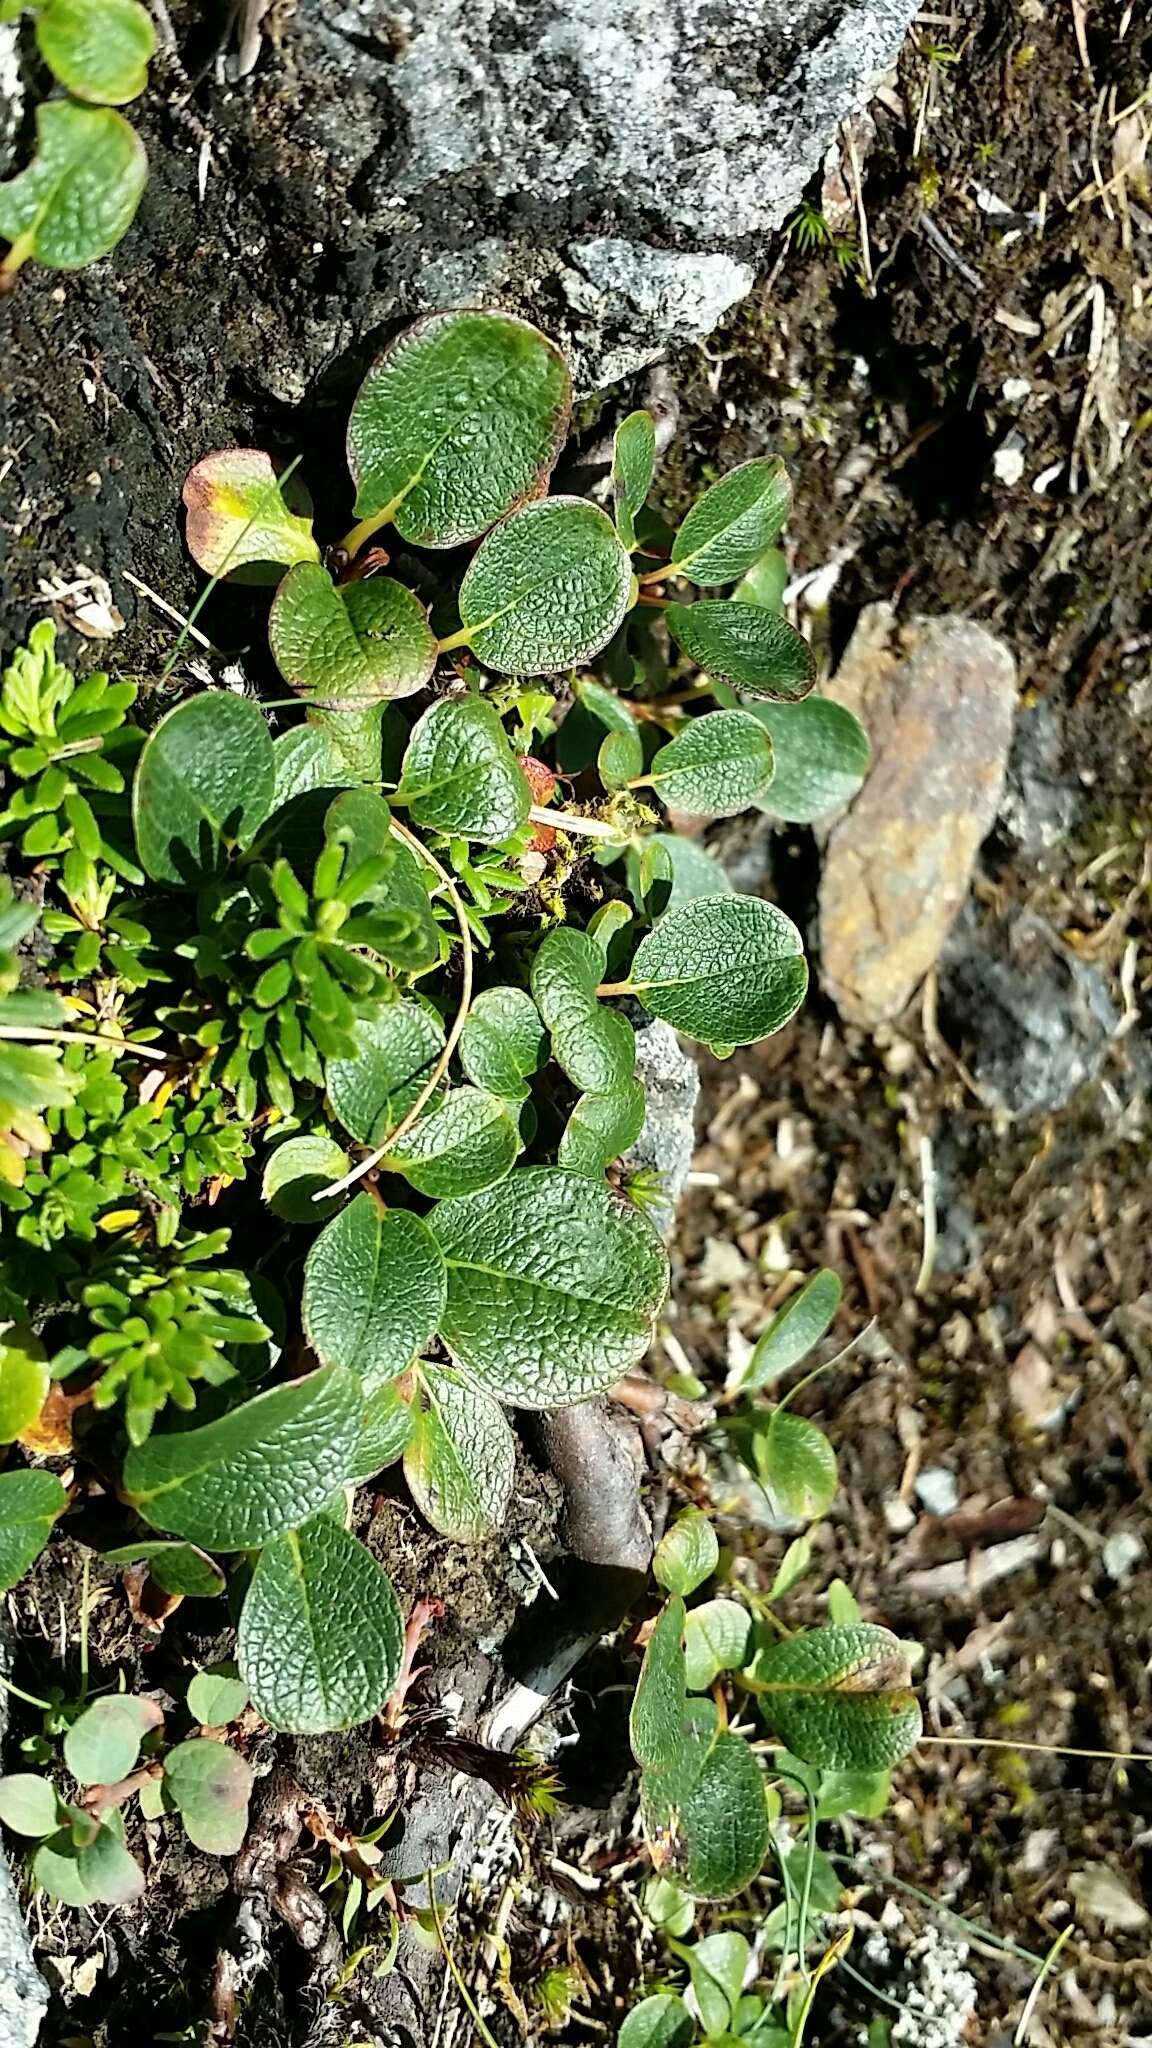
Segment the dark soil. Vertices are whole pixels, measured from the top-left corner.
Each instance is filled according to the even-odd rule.
[[[802,1400],[836,1440],[844,1486],[790,1614],[815,1620],[820,1588],[843,1576],[866,1611],[925,1644],[930,1727],[941,1737],[901,1770],[892,1811],[844,1841],[900,1904],[897,1952],[934,1919],[932,1907],[890,1888],[900,1879],[1037,1956],[1050,1950],[1084,1866],[1107,1863],[1136,1899],[1152,1902],[1152,1771],[1086,1758],[963,1745],[968,1736],[1120,1751],[1147,1748],[1152,1610],[1146,1464],[1152,1409],[1152,1236],[1140,1047],[1147,1017],[1152,431],[1152,199],[1144,172],[1112,186],[1114,117],[1142,95],[1152,66],[1152,27],[1140,7],[1089,9],[1079,48],[1071,12],[987,0],[917,32],[895,83],[875,106],[863,190],[871,271],[783,239],[761,291],[707,347],[670,365],[683,410],[665,487],[673,511],[714,468],[779,445],[794,473],[793,575],[841,562],[828,613],[810,622],[836,656],[865,602],[968,612],[1007,636],[1044,724],[1024,722],[1014,784],[1025,825],[990,841],[976,894],[984,910],[1037,909],[1101,972],[1133,1027],[1111,1048],[1101,1077],[1058,1112],[1011,1123],[974,1094],[949,1040],[919,1010],[874,1041],[844,1033],[820,994],[789,1034],[708,1070],[698,1174],[680,1217],[672,1333],[703,1380],[722,1382],[730,1348],[756,1336],[789,1271],[829,1262],[847,1283],[840,1339],[870,1331]],[[372,278],[370,190],[345,186],[314,112],[326,82],[295,73],[287,8],[283,50],[236,91],[193,80],[211,57],[225,10],[172,6],[179,44],[141,108],[153,169],[138,229],[111,265],[62,280],[30,271],[0,314],[0,565],[8,646],[85,570],[108,578],[126,630],[82,654],[147,679],[158,674],[176,631],[124,578],[129,571],[183,612],[199,587],[180,540],[179,483],[193,459],[234,441],[299,451],[327,531],[339,530],[350,492],[334,449],[352,388],[379,335],[360,333],[356,309]],[[589,1660],[552,1720],[569,1807],[549,1831],[494,1827],[457,1938],[458,1959],[499,2040],[608,2040],[634,1990],[669,1964],[642,1928],[624,1711],[637,1657],[629,1640]],[[77,1960],[95,1943],[102,1969],[82,1996],[62,1963],[46,2040],[193,2039],[236,1910],[220,1866],[164,1836],[144,1906],[90,1922],[36,1910],[40,1955]],[[557,1549],[555,1492],[526,1457],[515,1521],[501,1541],[471,1552],[434,1540],[401,1498],[378,1499],[370,1531],[402,1594],[443,1600],[430,1700],[454,1667],[492,1657],[536,1581],[523,1544],[549,1565]],[[1147,1933],[1086,1916],[1063,1953],[1034,2040],[1106,2048],[1152,2033]],[[385,2037],[365,1970],[334,2007],[302,1947],[278,1924],[268,1972],[238,2019],[241,2048]],[[223,1649],[186,1604],[156,1641],[131,1622],[117,1577],[105,1576],[90,1620],[93,1673],[180,1698],[189,1669]],[[339,1825],[360,1829],[387,1806],[377,1752],[361,1737],[277,1746],[252,1733],[256,1768],[287,1767]],[[14,1600],[22,1682],[35,1692],[77,1659],[79,1549],[59,1542]],[[812,840],[727,835],[745,886],[770,887],[809,922],[818,857]],[[973,2043],[1007,2043],[1035,1967],[979,1945]],[[724,1528],[750,1584],[768,1585],[787,1540],[745,1497]],[[856,2041],[879,2005],[838,1975],[809,2029],[815,2048]],[[263,674],[251,597],[217,594],[201,624]],[[930,1136],[939,1184],[939,1247],[922,1284],[921,1133]],[[539,1986],[553,1969],[570,1970],[577,2003],[546,2037]],[[449,1985],[426,2038],[454,2048],[473,2028]],[[955,1511],[923,1512],[914,1482],[943,1466],[955,1481]],[[1116,1577],[1106,1545],[1120,1532],[1141,1536],[1145,1555]],[[861,228],[832,181],[821,198],[842,242]],[[691,1494],[722,1480],[691,1455],[672,1482]],[[1022,479],[998,480],[992,456],[1017,435]],[[305,1838],[296,1866],[314,1885],[326,1864]],[[879,1919],[884,1894],[860,1888],[859,1910]]]

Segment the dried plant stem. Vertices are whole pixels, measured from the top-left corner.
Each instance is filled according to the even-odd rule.
[[[406,1115],[380,1146],[338,1180],[318,1191],[312,1199],[320,1202],[342,1193],[376,1168],[414,1126],[446,1073],[471,1007],[474,961],[472,940],[465,907],[451,876],[441,863],[408,828],[393,819],[390,826],[391,833],[409,846],[436,874],[453,907],[462,941],[462,989],[457,1013],[442,1050],[427,1081]]]

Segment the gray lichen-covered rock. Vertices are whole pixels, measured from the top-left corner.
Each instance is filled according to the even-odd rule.
[[[726,8],[684,0],[589,0],[577,10],[559,0],[416,0],[383,16],[379,0],[301,0],[284,36],[284,55],[311,84],[301,103],[301,139],[329,160],[348,197],[346,224],[362,216],[374,254],[366,325],[402,310],[498,297],[536,312],[573,350],[582,384],[594,388],[649,362],[670,341],[702,337],[752,286],[763,239],[791,210],[843,119],[893,60],[915,9],[909,0],[748,0]],[[330,90],[334,73],[347,83],[342,94]]]
[[[646,1122],[639,1138],[624,1158],[629,1169],[644,1169],[659,1174],[662,1185],[661,1201],[652,1218],[666,1232],[670,1230],[695,1150],[695,1114],[700,1093],[699,1071],[671,1026],[658,1019],[636,1032],[636,1076],[646,1092]]]
[[[970,904],[952,935],[940,962],[940,1013],[942,1022],[989,1102],[1017,1117],[1056,1111],[1100,1072],[1119,1021],[1100,970],[1075,955],[1041,917],[1019,908],[1004,918],[982,916]]]

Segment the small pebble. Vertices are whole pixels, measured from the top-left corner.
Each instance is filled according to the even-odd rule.
[[[924,1469],[918,1476],[915,1483],[915,1491],[926,1511],[934,1516],[947,1516],[956,1510],[959,1498],[957,1485],[954,1475],[944,1466]]]
[[[1118,1529],[1105,1541],[1101,1554],[1101,1561],[1108,1576],[1118,1583],[1123,1583],[1145,1554],[1145,1546],[1140,1536],[1130,1529]]]
[[[886,1525],[890,1533],[895,1536],[901,1536],[908,1533],[916,1521],[915,1513],[905,1501],[895,1497],[884,1504],[883,1512]]]

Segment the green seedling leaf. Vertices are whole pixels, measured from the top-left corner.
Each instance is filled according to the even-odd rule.
[[[691,509],[676,535],[669,574],[681,574],[700,586],[726,585],[744,575],[777,537],[787,519],[791,504],[791,485],[780,457],[763,457],[743,463],[710,487]]]
[[[520,1145],[518,1126],[504,1100],[477,1088],[463,1087],[452,1091],[408,1132],[396,1150],[384,1155],[383,1168],[403,1175],[418,1192],[435,1199],[476,1192],[504,1178],[514,1164]]]
[[[438,1016],[423,1004],[413,1000],[401,1000],[383,1006],[356,1026],[357,1050],[355,1058],[330,1062],[325,1069],[326,1088],[333,1112],[353,1138],[366,1145],[378,1145],[414,1104],[444,1043],[444,1029]]]
[[[284,482],[271,456],[259,449],[231,448],[202,458],[189,472],[182,491],[187,514],[186,540],[190,554],[206,574],[244,584],[277,584],[286,569],[300,563],[319,563],[321,553],[312,531],[313,503],[297,472]]]
[[[639,738],[640,730],[639,725],[630,707],[615,691],[591,676],[577,677],[574,688],[576,699],[598,723],[603,725],[608,731]]]
[[[325,1513],[267,1544],[259,1557],[239,1623],[238,1661],[257,1711],[278,1732],[316,1735],[357,1725],[379,1711],[395,1685],[400,1668],[403,1628],[391,1580],[365,1547],[335,1519]]]
[[[558,926],[547,932],[537,949],[531,969],[532,992],[540,1014],[551,1035],[553,1057],[579,1089],[596,1094],[615,1094],[632,1079],[635,1059],[635,1035],[627,1019],[598,1001],[596,991],[605,974],[604,950],[592,936],[568,926]]]
[[[604,1390],[646,1351],[668,1283],[667,1255],[653,1224],[601,1185],[563,1169],[535,1167],[515,1171],[491,1190],[443,1202],[428,1219],[448,1266],[448,1300],[439,1331],[452,1353],[489,1393],[514,1405],[544,1409],[567,1405]]]
[[[349,1479],[358,1483],[368,1479],[400,1458],[410,1439],[412,1428],[412,1409],[395,1382],[386,1382],[370,1395],[365,1407],[354,1465],[349,1473]]]
[[[407,1209],[385,1209],[373,1194],[362,1192],[324,1229],[311,1248],[305,1266],[302,1309],[304,1331],[321,1362],[356,1374],[366,1394],[398,1376],[430,1341],[443,1314],[447,1288],[445,1268],[436,1240],[423,1220]]]
[[[116,1905],[129,1903],[143,1893],[145,1882],[143,1872],[127,1850],[121,1833],[111,1820],[99,1826],[89,1842],[78,1847],[70,1828],[51,1838],[37,1849],[31,1865],[33,1877],[54,1900],[76,1908],[101,1903]]]
[[[607,734],[597,753],[597,772],[606,791],[616,792],[641,778],[644,762],[643,747],[639,735],[616,731]]]
[[[806,1533],[790,1542],[778,1567],[768,1596],[770,1604],[782,1598],[795,1586],[808,1570],[812,1555],[812,1543],[810,1534]]]
[[[129,1499],[146,1521],[212,1551],[249,1549],[295,1527],[320,1510],[345,1481],[355,1457],[363,1409],[362,1387],[354,1374],[336,1367],[272,1388],[201,1428],[166,1435],[157,1433],[127,1454],[122,1479]]]
[[[685,1597],[696,1591],[716,1570],[719,1560],[719,1546],[715,1531],[707,1515],[699,1508],[688,1508],[667,1530],[656,1547],[652,1567],[657,1582],[670,1591]]]
[[[37,148],[32,162],[18,175],[0,185],[0,236],[11,244],[0,275],[9,278],[32,256],[48,267],[69,271],[82,268],[110,252],[132,224],[147,178],[146,149],[127,120],[108,108],[84,107],[67,100],[49,100],[36,108]]]
[[[321,564],[305,561],[290,569],[276,595],[268,622],[272,654],[286,683],[299,692],[351,709],[376,700],[406,697],[423,688],[433,673],[438,648],[423,606],[410,590],[389,577],[379,576],[337,587]]]
[[[835,1578],[829,1584],[826,1595],[830,1622],[840,1625],[852,1625],[862,1620],[862,1611],[859,1603],[843,1579]]]
[[[911,1751],[923,1730],[920,1709],[910,1689],[911,1673],[905,1646],[888,1629],[859,1622],[850,1626],[832,1625],[804,1632],[759,1649],[749,1672],[768,1723],[801,1760],[829,1769],[872,1772],[888,1769]]]
[[[51,1375],[43,1345],[27,1324],[11,1324],[0,1337],[0,1445],[14,1442],[38,1417],[49,1389]]]
[[[464,639],[481,663],[502,673],[525,675],[556,672],[588,661],[611,640],[627,611],[633,588],[631,562],[606,514],[585,498],[555,497],[522,507],[500,523],[484,540],[466,571],[458,596]]]
[[[821,1773],[817,1810],[817,1820],[829,1820],[849,1814],[866,1819],[878,1818],[887,1806],[891,1790],[891,1772],[887,1770],[869,1771],[834,1770]]]
[[[104,1553],[105,1561],[114,1564],[146,1563],[153,1579],[163,1592],[173,1596],[201,1598],[216,1598],[225,1588],[225,1575],[219,1566],[199,1548],[189,1543],[144,1540],[122,1546]]]
[[[633,1753],[645,1772],[667,1772],[674,1768],[682,1750],[686,1683],[686,1668],[684,1647],[685,1609],[683,1598],[674,1594],[660,1611],[648,1642],[630,1713],[630,1740]]]
[[[774,758],[771,740],[757,719],[749,712],[736,710],[711,712],[688,721],[683,730],[654,756],[647,777],[663,803],[679,811],[714,817],[729,817],[745,809],[766,791],[773,778]]]
[[[255,701],[212,689],[179,705],[163,718],[146,740],[136,771],[133,792],[133,820],[140,861],[152,880],[177,889],[199,890],[221,873],[229,849],[248,847],[271,808],[275,791],[275,754],[264,716]]]
[[[775,1409],[763,1426],[757,1426],[753,1440],[757,1472],[777,1514],[796,1520],[811,1521],[826,1512],[835,1497],[837,1486],[836,1456],[826,1436],[815,1425],[785,1409]]]
[[[249,1702],[248,1690],[235,1665],[230,1663],[219,1663],[197,1672],[188,1687],[187,1704],[189,1712],[202,1727],[223,1727],[241,1715]]]
[[[774,1382],[786,1374],[812,1350],[832,1325],[838,1312],[842,1295],[842,1286],[837,1274],[829,1269],[821,1269],[784,1303],[761,1333],[739,1382],[740,1392],[750,1393]]]
[[[106,105],[123,105],[138,96],[147,86],[147,65],[156,51],[155,31],[147,9],[136,0],[100,0],[97,7],[89,0],[49,0],[37,16],[36,31],[41,57],[74,99]]]
[[[164,1782],[192,1844],[206,1853],[225,1856],[237,1854],[243,1844],[248,1828],[248,1808],[254,1781],[250,1765],[241,1757],[222,1743],[203,1737],[193,1737],[169,1752],[164,1761]]]
[[[341,1197],[332,1197],[325,1201],[317,1201],[316,1196],[348,1171],[350,1161],[344,1150],[326,1133],[318,1131],[288,1139],[269,1155],[262,1177],[262,1198],[276,1215],[290,1222],[316,1226],[331,1217],[341,1206]]]
[[[18,1773],[0,1778],[0,1822],[13,1831],[38,1840],[53,1833],[60,1827],[60,1812],[58,1799],[53,1787],[46,1779],[30,1773]]]
[[[736,690],[786,702],[805,697],[815,683],[815,663],[807,643],[783,618],[761,607],[724,600],[708,600],[689,605],[669,604],[663,613],[669,631],[676,644],[713,679]]]
[[[748,708],[769,733],[775,753],[776,771],[770,789],[754,802],[764,811],[789,822],[810,823],[842,808],[855,796],[868,773],[871,751],[866,731],[851,711],[829,699],[813,695],[798,703],[760,704]]]
[[[357,486],[356,514],[364,529],[348,538],[352,550],[389,519],[404,539],[417,546],[444,549],[475,538],[515,506],[543,492],[566,433],[571,401],[570,375],[559,351],[533,326],[505,314],[465,311],[432,314],[411,326],[372,364],[353,406],[348,435],[348,463]]]
[[[419,1509],[439,1533],[461,1542],[480,1542],[501,1527],[511,1496],[515,1471],[515,1440],[500,1404],[453,1369],[424,1363],[417,1369],[411,1440],[404,1454],[404,1474]]]
[[[112,1784],[127,1776],[136,1765],[144,1735],[162,1725],[163,1715],[154,1701],[119,1695],[97,1699],[81,1713],[64,1736],[63,1750],[65,1765],[81,1786]]]
[[[771,1827],[765,1782],[755,1756],[744,1738],[717,1727],[713,1709],[708,1720],[685,1718],[683,1740],[674,1768],[664,1772],[644,1772],[641,1780],[643,1821],[655,1864],[673,1870],[677,1884],[697,1898],[726,1899],[744,1889],[761,1870],[769,1846]]]
[[[644,1128],[647,1106],[642,1084],[633,1078],[609,1094],[584,1093],[577,1101],[560,1140],[557,1156],[559,1166],[597,1178],[636,1142]]]
[[[662,1993],[643,1999],[626,2017],[617,2035],[617,2048],[690,2048],[696,2037],[695,2023],[679,1996]]]
[[[0,1592],[15,1586],[35,1561],[46,1544],[53,1525],[69,1504],[68,1495],[57,1477],[45,1471],[27,1470],[0,1474]]]
[[[483,991],[473,1003],[460,1040],[460,1060],[466,1074],[475,1085],[513,1104],[528,1100],[530,1079],[543,1063],[547,1047],[547,1036],[535,1004],[526,990],[500,986]]]
[[[706,1693],[720,1672],[741,1669],[748,1655],[751,1632],[751,1619],[746,1609],[737,1602],[729,1599],[706,1601],[688,1613],[685,1628],[685,1653],[688,1690]]]
[[[774,547],[766,550],[741,579],[731,594],[736,601],[756,604],[776,612],[783,611],[784,596],[789,579],[787,558],[782,550]]]
[[[626,863],[628,888],[638,909],[653,920],[697,897],[732,893],[732,885],[719,861],[696,842],[676,835],[658,833],[645,838],[640,848],[629,848]]]
[[[664,1877],[653,1876],[645,1884],[642,1900],[644,1918],[653,1926],[675,1939],[681,1939],[692,1930],[695,1918],[695,1903],[672,1882]]]
[[[532,797],[527,780],[516,760],[494,707],[483,698],[463,697],[435,702],[415,725],[404,760],[402,785],[395,800],[407,803],[412,821],[433,830],[497,845],[526,824]]]
[[[646,410],[638,410],[627,416],[617,428],[614,436],[611,480],[615,505],[617,529],[623,546],[631,551],[636,545],[636,516],[644,505],[652,485],[656,461],[655,421]]]
[[[748,1941],[738,1932],[725,1930],[705,1937],[695,1944],[686,1957],[696,2002],[705,2035],[711,2040],[733,2028],[752,1954]]]
[[[648,1009],[690,1037],[714,1045],[734,1046],[753,1043],[782,1028],[798,1010],[807,988],[808,974],[799,931],[781,910],[759,898],[733,894],[692,899],[664,915],[638,947],[631,966],[631,982]]]

